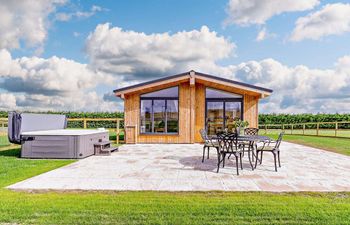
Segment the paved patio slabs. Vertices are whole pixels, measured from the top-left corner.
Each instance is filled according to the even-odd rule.
[[[220,169],[220,173],[216,173],[216,152],[212,149],[210,159],[201,163],[202,146],[198,144],[150,144],[124,145],[120,147],[120,151],[114,153],[110,156],[93,156],[12,185],[8,188],[16,190],[150,190],[173,191],[206,191],[211,190],[234,191],[270,191],[274,192],[293,191],[350,191],[350,157],[309,147],[283,142],[281,146],[281,160],[282,166],[277,173],[274,170],[273,157],[271,153],[265,153],[263,163],[255,171],[251,170],[247,156],[243,158],[244,170],[240,171],[240,176],[236,175],[234,162],[230,159],[225,167]]]

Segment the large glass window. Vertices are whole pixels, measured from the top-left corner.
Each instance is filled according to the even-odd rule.
[[[170,88],[145,94],[140,96],[141,97],[140,124],[140,133],[178,133],[178,86]]]

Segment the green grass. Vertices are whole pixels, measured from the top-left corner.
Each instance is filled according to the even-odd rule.
[[[330,151],[350,156],[350,138],[321,137],[313,136],[291,135],[286,134],[288,135],[284,135],[283,140],[290,142],[307,146],[313,147]],[[269,134],[267,135],[275,139],[277,138],[277,134]]]
[[[8,140],[7,134],[0,134],[0,147],[2,147],[10,145],[9,141]]]
[[[286,193],[278,194],[253,192],[179,192],[175,193],[163,192],[61,192],[36,193],[14,192],[3,188],[8,185],[16,182],[70,163],[73,160],[40,160],[18,159],[19,150],[0,151],[0,223],[19,224],[249,224],[274,224],[278,223],[287,224],[348,224],[350,220],[350,193]]]

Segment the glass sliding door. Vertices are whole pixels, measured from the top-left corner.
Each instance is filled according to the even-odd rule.
[[[223,130],[224,124],[224,103],[221,101],[208,101],[206,106],[207,110],[206,115],[207,115],[206,122],[207,127],[207,131],[209,135],[214,135],[219,132]]]
[[[166,112],[165,108],[166,110],[165,100],[154,100],[153,103],[153,113],[154,119],[153,123],[154,129],[154,133],[165,133],[165,130]]]
[[[178,100],[167,100],[166,108],[167,128],[167,133],[178,133],[178,112],[179,114],[178,107]]]
[[[141,102],[141,114],[140,112],[141,119],[140,133],[148,133],[152,132],[152,100],[144,100],[142,101]]]
[[[241,107],[241,102],[237,102],[225,101],[225,129],[226,127],[229,131],[233,131],[234,129],[234,122],[237,120],[242,118]]]
[[[214,135],[221,131],[225,129],[232,131],[234,127],[234,124],[237,119],[243,119],[242,106],[243,108],[243,96],[239,94],[228,92],[221,90],[211,88],[207,87],[206,90],[206,128],[209,135]]]

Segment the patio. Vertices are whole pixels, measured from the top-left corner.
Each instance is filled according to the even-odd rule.
[[[247,157],[243,157],[243,169],[238,177],[235,173],[235,166],[232,160],[227,160],[227,164],[216,174],[216,152],[212,149],[210,159],[201,163],[202,151],[202,145],[196,144],[148,144],[126,145],[121,146],[119,152],[115,152],[110,156],[94,156],[80,160],[69,165],[40,175],[12,185],[7,188],[15,190],[127,190],[189,191],[207,191],[211,190],[232,191],[270,191],[274,192],[313,191],[350,191],[350,165],[348,156],[338,154],[304,146],[283,142],[281,146],[281,160],[282,166],[278,172],[274,172],[274,167],[272,154],[265,154],[263,164],[257,167],[255,171],[251,170]]]

